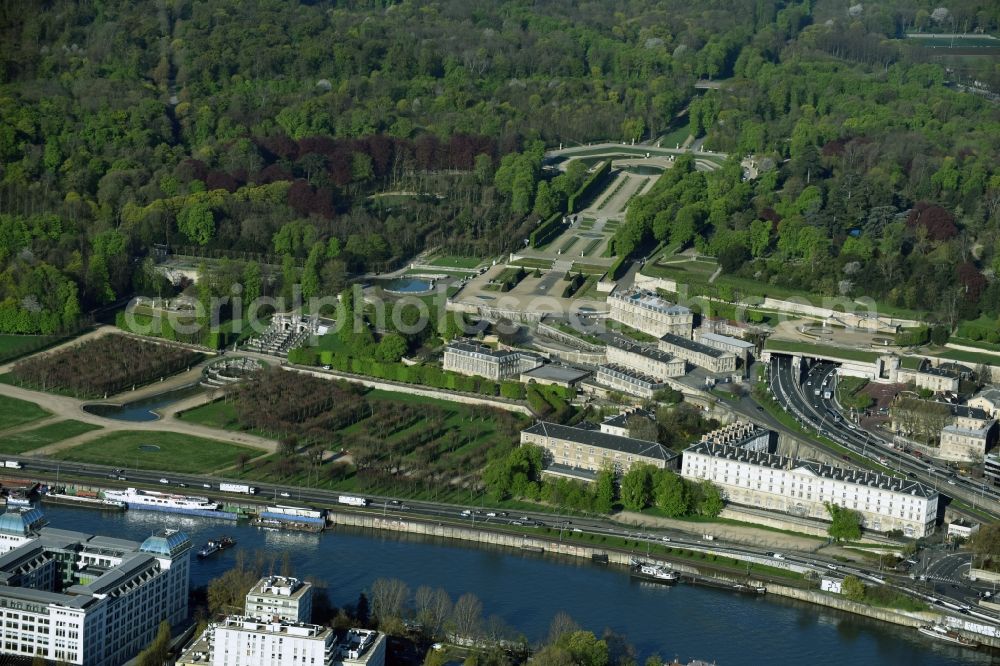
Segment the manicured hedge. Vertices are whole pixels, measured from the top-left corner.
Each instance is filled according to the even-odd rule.
[[[567,205],[567,212],[572,213],[577,210],[584,208],[588,198],[595,193],[596,187],[610,171],[611,167],[611,160],[606,160],[600,165],[580,187],[579,189],[568,198]]]
[[[608,277],[611,279],[619,279],[624,275],[630,265],[630,257],[626,255],[622,255],[612,264],[608,272]]]
[[[529,236],[529,240],[531,247],[538,247],[548,242],[562,231],[564,212],[558,211],[552,215],[538,226]]]

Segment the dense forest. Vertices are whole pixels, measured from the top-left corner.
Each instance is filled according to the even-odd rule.
[[[0,332],[50,332],[71,329],[80,314],[138,293],[162,293],[166,286],[150,270],[153,247],[234,261],[233,273],[279,265],[285,282],[309,278],[313,292],[335,293],[352,274],[387,270],[433,245],[455,253],[489,256],[509,250],[558,207],[581,173],[548,183],[539,161],[544,147],[604,140],[651,140],[685,122],[715,150],[754,154],[769,167],[755,183],[742,183],[733,167],[707,177],[700,195],[678,207],[665,195],[622,229],[619,250],[671,234],[675,216],[692,229],[689,240],[752,277],[828,292],[840,290],[846,271],[857,294],[870,289],[900,305],[929,308],[948,300],[944,288],[963,287],[953,320],[1000,310],[994,281],[1000,185],[995,163],[1000,135],[997,107],[986,98],[948,88],[949,68],[898,38],[910,31],[997,32],[1000,8],[988,1],[958,0],[943,8],[922,0],[867,2],[748,0],[515,1],[315,2],[208,0],[52,0],[37,11],[24,11],[23,3],[1,0],[0,5]],[[962,74],[1000,89],[995,58],[963,66]],[[702,79],[727,79],[723,89],[699,95],[693,84]],[[769,225],[767,244],[750,242],[753,225]]]

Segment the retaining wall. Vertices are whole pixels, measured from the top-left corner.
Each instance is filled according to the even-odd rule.
[[[790,314],[815,317],[824,319],[831,318],[843,319],[845,314],[844,310],[835,310],[829,307],[816,306],[806,302],[806,298],[795,300],[786,300],[767,297],[760,304],[745,304],[748,308],[757,309],[773,310]],[[648,289],[654,289],[658,288],[669,292],[680,293],[678,281],[672,279],[649,276],[640,273],[635,276],[635,285]],[[888,326],[916,327],[924,322],[894,317],[885,317],[881,320]],[[862,304],[855,303],[849,298],[834,299],[848,308],[853,308],[863,313],[869,312]],[[704,297],[711,301],[732,304],[720,299]],[[871,310],[877,313],[877,306]],[[826,297],[816,296],[820,300]]]
[[[297,372],[328,380],[339,379],[361,384],[370,387],[395,392],[401,392],[454,402],[475,405],[483,405],[533,416],[527,406],[521,404],[485,397],[480,397],[456,392],[431,389],[409,384],[373,379],[356,375],[331,371],[321,371],[299,366],[281,365],[282,369],[293,372]]]

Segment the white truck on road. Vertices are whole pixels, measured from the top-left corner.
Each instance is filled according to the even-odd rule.
[[[23,469],[23,464],[17,461],[5,460],[3,466],[6,468],[19,469]]]
[[[255,495],[257,492],[257,488],[249,485],[224,482],[219,483],[219,490],[223,492],[238,493],[251,495]]]
[[[338,502],[342,504],[359,507],[363,507],[367,506],[367,502],[366,498],[362,497],[343,495],[339,495]]]

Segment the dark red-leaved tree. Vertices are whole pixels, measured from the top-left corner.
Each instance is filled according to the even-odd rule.
[[[987,281],[981,272],[971,262],[966,262],[956,266],[956,277],[965,289],[964,297],[966,301],[973,302],[978,301],[986,287]]]
[[[205,181],[206,189],[209,190],[224,189],[231,193],[236,191],[239,186],[237,180],[227,173],[223,171],[212,171],[207,174]]]
[[[907,225],[912,228],[923,226],[927,230],[928,238],[934,241],[940,241],[947,240],[956,236],[959,230],[955,224],[953,215],[940,205],[927,202],[918,202],[907,216]]]

